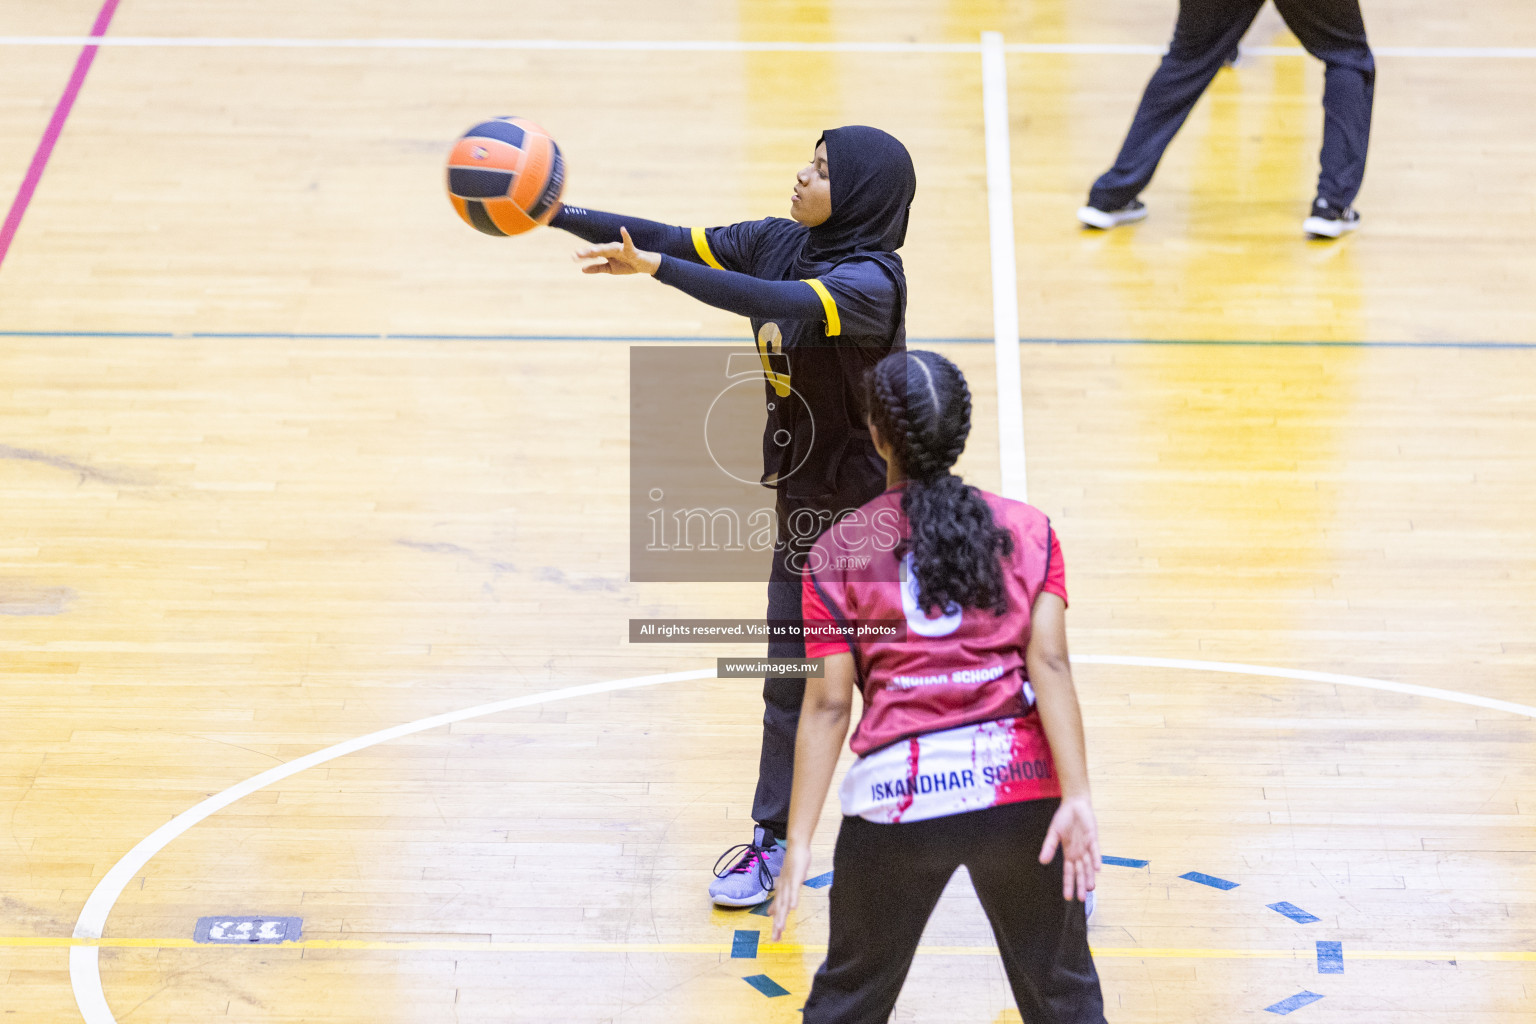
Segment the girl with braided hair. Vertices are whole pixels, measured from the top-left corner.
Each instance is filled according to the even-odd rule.
[[[864,708],[850,745],[858,757],[839,790],[844,817],[835,848],[828,951],[803,1010],[806,1024],[883,1024],[888,1020],[929,917],[955,868],[964,863],[995,934],[1019,1011],[1027,1022],[1104,1024],[1102,993],[1087,942],[1085,907],[1099,864],[1080,713],[1070,672],[1064,624],[1066,593],[1061,551],[1047,517],[1036,508],[972,488],[951,472],[969,433],[971,404],[964,377],[953,363],[934,352],[906,350],[883,358],[868,376],[866,401],[871,437],[887,463],[887,491],[825,532],[811,551],[803,600],[808,657],[824,657],[824,677],[809,679],[800,716],[781,898],[776,902],[773,938],[779,940],[810,868],[809,846],[850,721],[853,689],[860,688]],[[905,637],[867,630],[884,621],[905,622]]]

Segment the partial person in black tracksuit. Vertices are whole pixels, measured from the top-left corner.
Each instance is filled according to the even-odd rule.
[[[906,283],[899,249],[904,240],[916,179],[910,156],[899,140],[876,128],[852,126],[829,130],[818,140],[811,163],[797,174],[788,218],[768,218],[713,228],[685,228],[567,206],[550,222],[594,244],[577,252],[587,273],[648,274],[709,304],[750,318],[765,373],[764,485],[775,489],[778,532],[768,589],[768,620],[800,622],[803,557],[827,526],[884,491],[886,467],[871,440],[860,404],[865,373],[885,356],[905,348]],[[769,899],[784,858],[796,732],[806,680],[769,678],[764,685],[765,714],[752,839],[723,854],[709,892],[715,904],[752,907]],[[804,658],[803,641],[776,639],[769,644],[769,657]],[[794,389],[805,403],[782,400]]]
[[[1104,230],[1146,218],[1147,209],[1138,197],[1151,180],[1164,151],[1222,65],[1229,62],[1265,0],[1180,0],[1178,19],[1168,51],[1147,86],[1114,166],[1096,181],[1077,217],[1087,226]],[[1352,206],[1363,181],[1373,102],[1375,67],[1358,0],[1274,0],[1281,15],[1306,50],[1326,64],[1323,104],[1325,118],[1317,193],[1302,229],[1311,236],[1336,238],[1358,227],[1360,218]]]

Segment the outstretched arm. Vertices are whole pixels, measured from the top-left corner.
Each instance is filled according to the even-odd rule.
[[[816,290],[805,281],[769,281],[731,271],[715,269],[676,258],[670,255],[638,248],[625,225],[619,228],[622,241],[591,246],[576,253],[577,260],[598,260],[583,267],[583,272],[621,275],[641,273],[648,274],[706,303],[743,316],[760,319],[780,318],[804,320],[820,320],[826,316],[826,305]]]
[[[660,223],[644,219],[566,205],[552,218],[549,225],[571,232],[591,244],[620,242],[621,229],[627,228],[639,247],[697,263],[701,261],[689,229]]]
[[[768,281],[731,271],[715,269],[663,256],[655,274],[656,278],[710,305],[747,317],[759,319],[783,318],[797,320],[819,320],[825,317],[824,303],[812,286],[804,281]]]

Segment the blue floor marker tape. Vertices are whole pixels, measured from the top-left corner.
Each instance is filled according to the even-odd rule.
[[[253,915],[200,917],[195,926],[193,940],[198,943],[229,944],[276,944],[300,940],[302,933],[302,920],[296,917]]]
[[[810,878],[805,881],[805,886],[817,889],[824,888],[831,885],[833,881],[833,872],[829,871],[823,874]]]
[[[1340,974],[1344,973],[1342,946],[1341,942],[1333,941],[1317,941],[1316,946],[1317,969],[1319,974]]]
[[[771,998],[789,994],[788,990],[779,985],[766,975],[756,975],[743,978],[743,980],[764,995]]]
[[[760,916],[771,916],[772,912],[771,909],[773,901],[772,896],[768,900],[752,908],[748,913]]]
[[[1295,922],[1304,924],[1318,922],[1319,918],[1288,902],[1281,901],[1266,906]]]
[[[733,938],[731,958],[757,958],[760,934],[757,930],[735,930]]]
[[[1134,868],[1143,868],[1148,866],[1149,861],[1138,859],[1125,858],[1106,856],[1101,856],[1102,864],[1109,865],[1120,866]]]
[[[1323,998],[1322,995],[1305,990],[1297,994],[1265,1008],[1266,1011],[1280,1015],[1286,1015]]]
[[[1222,890],[1229,890],[1238,887],[1239,883],[1233,882],[1198,872],[1191,871],[1178,877]]]

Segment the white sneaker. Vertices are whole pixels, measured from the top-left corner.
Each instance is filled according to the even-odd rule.
[[[1340,208],[1319,197],[1314,201],[1310,215],[1303,221],[1303,228],[1306,233],[1315,237],[1337,238],[1358,228],[1360,223],[1360,215],[1351,207]]]
[[[1123,206],[1113,210],[1102,210],[1090,205],[1083,206],[1077,212],[1077,219],[1086,226],[1102,230],[1107,230],[1123,224],[1138,222],[1146,218],[1148,212],[1146,206],[1138,200],[1133,199]]]

